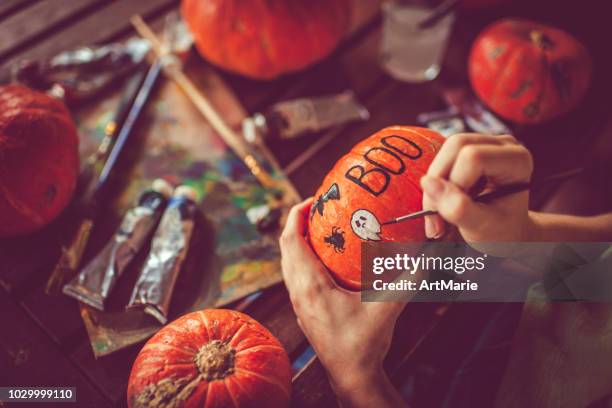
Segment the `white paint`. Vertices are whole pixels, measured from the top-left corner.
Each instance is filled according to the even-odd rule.
[[[379,235],[381,231],[381,227],[380,223],[374,214],[367,210],[361,209],[354,212],[351,219],[351,227],[354,233],[363,240],[378,241],[382,239]]]

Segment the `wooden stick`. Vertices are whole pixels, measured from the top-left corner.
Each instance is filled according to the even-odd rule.
[[[167,47],[165,47],[149,27],[139,15],[135,15],[131,19],[132,24],[141,36],[150,42],[153,50],[159,58],[166,58],[163,68],[164,73],[178,85],[224,141],[246,165],[251,172],[265,188],[279,188],[279,184],[255,158],[246,142],[240,135],[230,128],[208,100],[182,70],[181,65]],[[282,188],[292,201],[296,202],[301,200],[300,196],[291,183],[283,183]],[[280,168],[269,152],[264,150],[264,154],[276,170],[280,171]]]

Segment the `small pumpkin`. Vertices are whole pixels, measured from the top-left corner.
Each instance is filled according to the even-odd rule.
[[[183,18],[193,35],[196,47],[201,55],[212,63],[224,69],[256,79],[272,79],[283,74],[301,70],[322,59],[333,51],[347,30],[350,24],[351,6],[350,0],[257,0],[253,1],[235,0],[183,0],[181,7]]]
[[[550,26],[527,20],[504,19],[489,26],[478,36],[472,47],[469,58],[469,77],[475,93],[495,112],[505,118],[520,124],[536,124],[548,121],[567,113],[578,105],[588,90],[591,78],[591,59],[585,47],[568,33]]]
[[[0,86],[0,237],[26,234],[45,226],[59,215],[69,203],[75,188],[79,167],[78,147],[79,143],[76,127],[67,109],[62,102],[43,93],[18,85]]]
[[[213,408],[266,406],[271,407],[287,407],[289,403],[291,382],[291,369],[287,353],[277,339],[262,325],[248,316],[237,311],[218,309],[207,309],[188,314],[165,326],[146,343],[134,362],[128,382],[127,399],[128,407],[192,407]]]
[[[422,209],[422,191],[420,187],[420,179],[425,173],[444,140],[440,134],[429,129],[405,126],[392,126],[381,130],[356,145],[334,165],[315,194],[309,217],[309,240],[313,249],[340,285],[352,290],[359,290],[361,286],[361,241],[421,242],[425,240],[423,220],[419,219],[399,224],[382,225],[387,221]]]

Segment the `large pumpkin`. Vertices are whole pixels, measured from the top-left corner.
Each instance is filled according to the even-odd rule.
[[[353,147],[351,151],[339,160],[325,178],[315,195],[309,218],[309,240],[314,250],[339,283],[348,289],[359,290],[361,282],[361,241],[374,241],[418,242],[425,240],[423,220],[419,219],[399,224],[381,225],[393,219],[422,209],[422,193],[419,180],[426,172],[433,158],[443,143],[444,138],[436,132],[424,128],[401,126],[393,126],[381,130]]]
[[[59,101],[45,94],[18,85],[0,86],[0,237],[28,233],[47,224],[57,216],[69,202],[74,190],[78,173],[78,138],[76,128],[66,107]]]
[[[469,58],[469,77],[474,91],[490,108],[501,116],[517,123],[526,124],[535,124],[547,121],[566,113],[578,105],[589,87],[591,76],[591,59],[586,49],[568,33],[552,27],[531,21],[505,19],[490,25],[475,40]]]
[[[345,33],[350,23],[350,0],[183,0],[181,8],[183,17],[193,35],[196,46],[201,55],[211,62],[227,70],[257,79],[271,79],[283,74],[303,69],[327,56],[337,45]]]
[[[235,311],[210,309],[187,314],[163,328],[147,342],[135,360],[129,379],[127,394],[128,407],[196,407],[200,408],[251,407],[285,407],[289,404],[291,380],[291,370],[287,353],[277,339],[265,328],[247,315]]]

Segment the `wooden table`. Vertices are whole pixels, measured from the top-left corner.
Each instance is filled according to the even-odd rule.
[[[594,86],[582,106],[573,113],[549,125],[514,129],[516,134],[534,153],[537,174],[544,175],[585,163],[607,148],[607,137],[612,136],[610,114],[611,66],[607,52],[611,26],[595,7],[580,11],[574,2],[542,1],[536,4],[505,6],[490,10],[462,11],[455,26],[440,78],[430,83],[414,85],[394,81],[380,70],[377,59],[381,23],[376,2],[363,0],[358,7],[362,22],[331,57],[306,71],[270,82],[256,82],[226,73],[221,74],[249,112],[258,111],[276,101],[293,97],[326,94],[351,88],[371,111],[372,120],[289,142],[277,143],[270,147],[302,195],[310,196],[333,163],[357,141],[386,125],[414,124],[417,113],[445,108],[439,94],[446,86],[466,85],[466,56],[473,38],[484,25],[496,18],[507,15],[520,15],[552,22],[574,32],[588,45],[595,62]],[[0,385],[76,386],[80,403],[96,407],[125,405],[125,390],[131,364],[140,347],[135,346],[98,360],[94,359],[75,301],[64,296],[44,296],[43,286],[59,253],[60,244],[65,238],[62,227],[65,217],[36,235],[0,242]],[[134,34],[128,22],[130,16],[137,13],[155,27],[159,27],[165,15],[178,7],[177,0],[3,0],[0,4],[0,65],[5,67],[23,58],[48,56],[70,47],[122,39]],[[433,367],[444,358],[448,367],[456,363],[448,358],[466,351],[490,314],[485,304],[466,304],[449,307],[436,304],[411,304],[401,317],[386,367],[397,383],[420,367]],[[245,311],[266,325],[284,344],[294,361],[309,346],[298,326],[284,286],[278,285],[268,290]],[[333,406],[335,401],[323,370],[317,360],[312,360],[294,377],[293,406]],[[295,161],[303,150],[322,136],[332,140],[318,154],[302,163]],[[541,208],[552,191],[548,188],[534,191],[531,202],[534,208]],[[425,396],[420,399],[430,407],[442,397],[444,388],[441,384],[436,390],[437,396]],[[448,337],[453,337],[453,354],[449,353]]]

